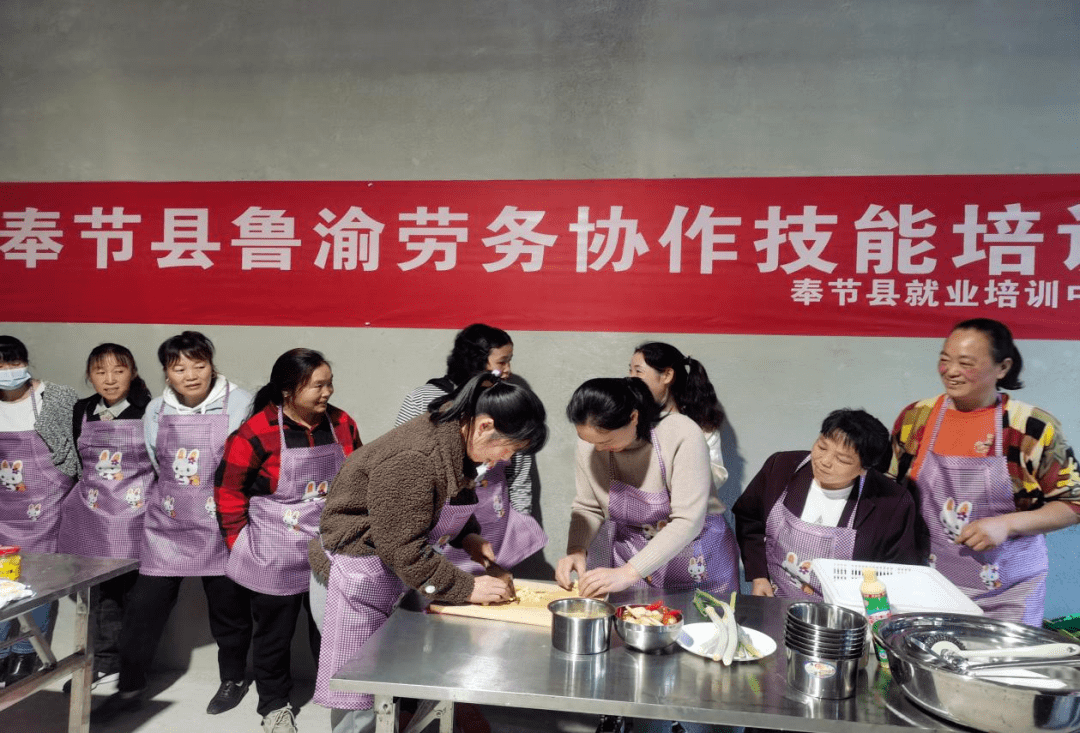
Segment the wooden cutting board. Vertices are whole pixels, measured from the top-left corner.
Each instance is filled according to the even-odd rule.
[[[562,589],[555,582],[549,582],[515,579],[514,584],[519,597],[523,596],[523,590],[534,591],[525,595],[520,601],[488,606],[471,604],[459,605],[444,605],[433,602],[428,608],[429,612],[440,614],[479,618],[547,627],[551,627],[551,613],[547,608],[547,604],[557,599],[576,597],[576,594]]]

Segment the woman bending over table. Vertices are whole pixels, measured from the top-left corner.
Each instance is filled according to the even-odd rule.
[[[491,603],[510,599],[513,588],[508,576],[473,575],[456,567],[443,556],[448,546],[464,548],[475,562],[486,565],[496,557],[472,515],[476,505],[474,486],[476,467],[509,460],[516,452],[535,452],[545,444],[547,433],[544,406],[529,389],[480,373],[446,397],[431,404],[428,418],[411,420],[351,454],[331,486],[320,527],[321,536],[311,543],[312,601],[318,619],[319,598],[325,598],[320,659],[314,701],[332,709],[334,731],[368,731],[374,729],[373,696],[329,691],[328,681],[388,617],[407,588],[414,588],[426,599],[462,603]]]

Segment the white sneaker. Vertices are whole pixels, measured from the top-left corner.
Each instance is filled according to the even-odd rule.
[[[273,711],[263,717],[262,726],[264,733],[298,733],[293,712],[290,705],[284,707]]]

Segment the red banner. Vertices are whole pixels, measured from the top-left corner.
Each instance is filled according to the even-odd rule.
[[[0,271],[4,284],[4,321],[458,328],[479,319],[513,330],[641,331],[648,332],[940,336],[957,320],[977,316],[999,318],[1023,338],[1080,339],[1080,175],[1020,175],[557,181],[49,183],[0,183]]]

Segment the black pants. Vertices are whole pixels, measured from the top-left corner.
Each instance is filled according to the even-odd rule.
[[[129,596],[120,639],[120,674],[118,689],[122,692],[142,690],[146,685],[147,673],[170,613],[176,603],[183,577],[159,577],[139,574]],[[225,576],[206,576],[201,578],[207,600],[210,630],[218,646],[218,661],[221,680],[239,681],[246,679],[246,662],[252,636],[252,620],[248,591]]]
[[[271,595],[250,591],[250,603],[255,625],[253,640],[253,665],[254,677],[259,698],[257,712],[263,716],[288,704],[292,687],[291,664],[291,644],[300,610],[305,604],[307,593],[285,596]]]
[[[120,671],[120,641],[123,625],[123,616],[132,589],[138,577],[138,571],[134,570],[109,580],[91,589],[96,599],[95,611],[90,621],[94,640],[94,670],[100,673],[109,675]]]

